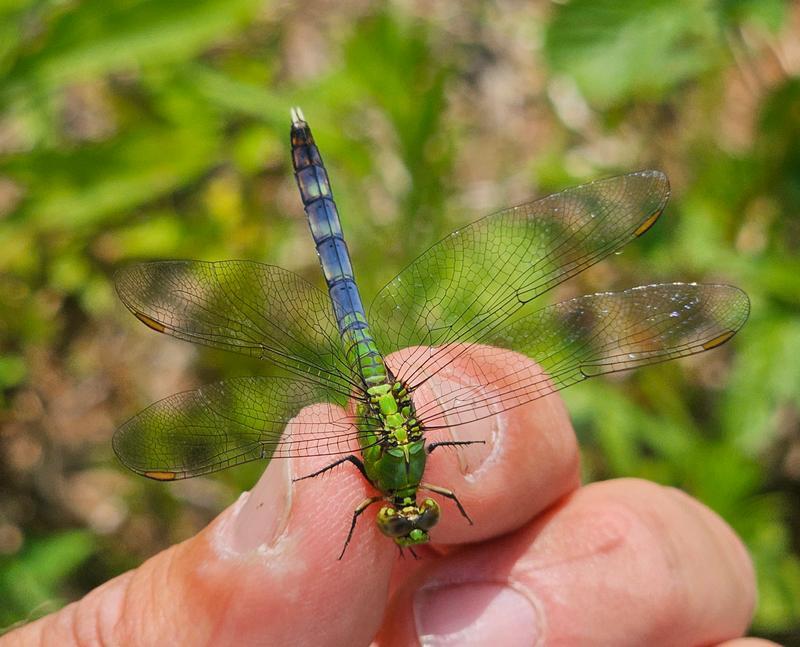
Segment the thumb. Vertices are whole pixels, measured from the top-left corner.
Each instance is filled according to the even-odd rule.
[[[386,602],[391,567],[395,554],[373,527],[356,532],[343,560],[338,559],[354,507],[366,496],[362,477],[342,467],[331,474],[292,484],[293,466],[301,475],[319,467],[309,459],[300,461],[273,461],[254,489],[247,493],[196,536],[157,555],[135,569],[104,584],[79,601],[0,638],[0,645],[72,645],[105,644],[134,646],[159,644],[198,645],[341,645],[367,645],[378,630]]]

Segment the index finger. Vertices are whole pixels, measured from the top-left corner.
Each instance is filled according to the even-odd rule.
[[[456,416],[448,417],[447,404],[456,388],[475,387],[474,400],[498,400],[491,395],[514,389],[521,363],[529,376],[541,371],[532,360],[511,351],[494,348],[482,349],[480,367],[453,346],[437,352],[440,370],[413,393],[415,408],[438,419],[438,429],[425,431],[427,443],[445,441],[478,441],[470,446],[436,448],[428,458],[423,481],[453,491],[475,524],[471,526],[452,502],[442,500],[442,518],[431,534],[432,542],[449,544],[484,540],[519,528],[579,485],[579,455],[577,441],[563,402],[558,395],[550,395],[495,414],[491,405],[478,404],[472,414],[476,422],[447,426],[451,422],[460,422]],[[406,349],[387,357],[387,365],[402,365],[408,358],[424,356],[413,349]],[[427,418],[420,415],[420,422],[424,432]],[[520,401],[533,395],[520,393]]]

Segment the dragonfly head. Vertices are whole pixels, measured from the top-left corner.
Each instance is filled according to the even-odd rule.
[[[377,524],[382,533],[390,537],[401,547],[405,547],[429,542],[428,531],[438,522],[440,515],[439,505],[432,499],[426,498],[418,505],[414,503],[396,507],[389,505],[382,507],[377,516]]]

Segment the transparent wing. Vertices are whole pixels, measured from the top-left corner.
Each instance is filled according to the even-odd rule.
[[[426,251],[381,290],[371,305],[369,317],[378,346],[385,354],[410,346],[442,346],[457,341],[478,342],[484,340],[494,327],[507,319],[526,303],[617,250],[653,225],[665,205],[670,191],[666,175],[658,171],[642,171],[574,187],[530,203],[493,214],[455,232]],[[400,366],[395,376],[412,384],[415,376]],[[411,355],[406,362],[422,369],[418,357]]]
[[[335,418],[331,407],[322,406],[305,412],[302,423],[287,424],[306,406],[330,399],[328,390],[316,383],[277,377],[233,379],[174,395],[153,404],[119,428],[113,437],[113,447],[121,462],[136,473],[159,480],[177,480],[210,473],[253,460],[290,457],[349,453],[357,450],[358,431],[349,418]]]
[[[673,283],[642,286],[623,291],[587,295],[543,308],[488,335],[481,344],[459,344],[451,355],[472,374],[481,376],[482,386],[460,386],[455,382],[444,381],[444,389],[437,401],[416,412],[426,429],[464,424],[537,399],[593,376],[620,371],[702,352],[724,344],[744,325],[749,313],[749,301],[745,293],[733,286]],[[503,364],[498,366],[497,347],[513,350],[534,360],[537,366],[521,356],[504,356]],[[418,386],[436,372],[435,366],[419,381]],[[435,349],[426,349],[432,359],[438,355]]]
[[[247,261],[202,262],[196,261],[165,261],[132,265],[119,271],[115,277],[118,294],[128,309],[152,329],[181,339],[257,357],[302,374],[306,378],[321,382],[337,392],[340,404],[360,381],[355,380],[342,351],[328,296],[294,273],[278,267]]]

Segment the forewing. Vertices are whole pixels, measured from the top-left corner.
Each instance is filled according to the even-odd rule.
[[[369,317],[378,346],[385,354],[410,346],[441,346],[456,341],[479,342],[526,303],[617,250],[652,226],[664,207],[670,191],[666,176],[658,171],[642,171],[574,187],[530,203],[496,213],[454,232],[424,253],[381,290],[370,308]],[[399,367],[398,378],[414,379]],[[418,357],[409,357],[408,362],[419,366]]]
[[[338,392],[341,403],[356,384],[344,357],[328,297],[296,274],[278,267],[247,261],[202,262],[196,261],[165,261],[131,265],[116,274],[116,287],[121,300],[131,312],[152,329],[178,338],[267,360],[321,382]]]
[[[459,361],[469,363],[469,373],[481,376],[482,385],[466,387],[455,384],[440,395],[436,403],[417,413],[425,428],[463,424],[537,399],[593,376],[625,370],[706,351],[725,343],[744,325],[749,313],[749,301],[745,293],[733,286],[673,283],[642,286],[619,292],[608,292],[584,296],[543,308],[487,336],[481,345],[464,343],[456,351]],[[535,361],[535,366],[522,356],[499,368],[496,359],[497,347],[515,351]],[[434,348],[426,352],[436,355]]]
[[[113,437],[113,447],[121,462],[136,473],[159,480],[177,480],[210,473],[253,460],[347,453],[358,449],[354,441],[359,433],[346,417],[336,417],[336,407],[320,406],[304,413],[302,421],[286,426],[304,407],[329,399],[330,393],[318,384],[299,380],[275,377],[233,379],[174,395],[153,404],[119,428]]]

